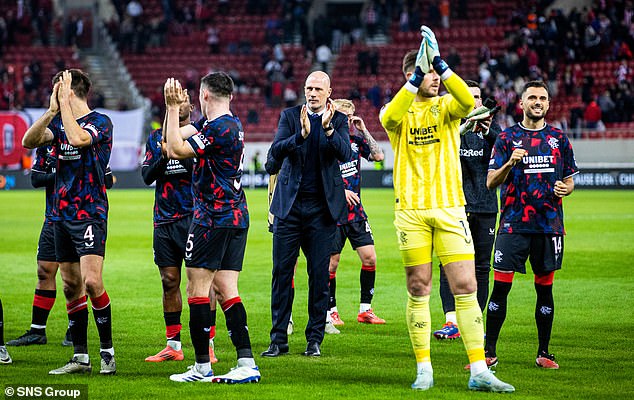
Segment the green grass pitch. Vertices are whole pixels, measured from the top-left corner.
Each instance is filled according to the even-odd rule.
[[[100,376],[94,370],[91,376],[47,376],[49,370],[63,365],[71,356],[71,350],[60,346],[67,321],[59,276],[57,301],[48,322],[48,345],[9,349],[15,364],[0,367],[0,388],[5,384],[89,383],[89,399],[206,398],[235,399],[313,399],[334,398],[391,399],[457,399],[494,397],[498,395],[470,392],[467,388],[468,374],[462,369],[467,360],[461,340],[440,343],[432,338],[432,358],[435,371],[435,387],[423,394],[409,389],[415,377],[415,363],[405,323],[405,278],[394,233],[391,189],[364,189],[363,200],[372,223],[378,256],[378,268],[374,306],[376,313],[388,321],[384,326],[359,325],[356,321],[359,297],[359,260],[349,247],[345,248],[338,274],[338,305],[345,324],[340,335],[327,335],[322,346],[322,358],[308,359],[300,355],[305,346],[307,276],[302,255],[297,275],[297,293],[294,306],[295,334],[290,337],[290,355],[276,359],[263,359],[258,354],[267,348],[270,320],[271,238],[266,226],[266,191],[247,190],[251,221],[246,257],[239,290],[247,310],[252,345],[263,378],[259,384],[230,386],[195,383],[172,383],[167,376],[182,372],[193,363],[193,351],[189,337],[187,305],[183,313],[183,342],[186,359],[182,362],[145,363],[143,359],[165,346],[159,275],[151,256],[153,190],[111,190],[109,194],[111,202],[104,280],[113,304],[114,338],[118,368],[117,376]],[[566,229],[564,268],[556,274],[554,291],[556,312],[551,348],[562,368],[550,372],[533,366],[537,344],[534,316],[534,289],[531,275],[517,276],[509,300],[509,314],[498,345],[498,377],[515,385],[514,399],[564,399],[634,398],[632,378],[634,371],[634,283],[632,264],[634,257],[634,191],[601,191],[579,190],[565,200]],[[44,196],[42,191],[0,192],[0,292],[5,314],[5,341],[19,336],[30,325],[31,305],[36,279],[35,248],[43,217]],[[235,365],[235,352],[226,333],[223,315],[218,313],[216,346],[219,362],[213,369],[221,375]],[[444,322],[439,298],[436,269],[431,307],[434,330]],[[89,345],[94,368],[98,370],[98,337],[91,317],[89,327]]]

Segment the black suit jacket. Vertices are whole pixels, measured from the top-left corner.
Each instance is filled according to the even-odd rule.
[[[342,113],[336,111],[331,121],[334,131],[330,138],[326,136],[322,127],[319,132],[319,149],[308,148],[308,140],[304,140],[301,135],[300,113],[302,105],[282,110],[277,132],[267,157],[266,169],[269,174],[275,174],[280,164],[278,179],[270,209],[271,213],[277,217],[283,219],[287,217],[298,193],[302,176],[303,165],[307,151],[319,151],[321,170],[321,179],[330,214],[335,221],[340,221],[347,211],[343,182],[340,171],[338,161],[346,162],[351,156],[351,150],[347,117]]]

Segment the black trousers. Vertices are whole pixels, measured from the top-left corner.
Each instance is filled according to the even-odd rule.
[[[301,247],[307,260],[307,271],[309,279],[308,308],[309,319],[305,332],[307,342],[316,342],[321,344],[323,340],[328,303],[329,291],[328,285],[330,252],[337,225],[331,216],[323,196],[309,196],[299,193],[286,219],[275,218],[273,229],[273,261],[271,307],[272,316],[271,343],[288,344],[287,329],[291,313],[293,297],[291,286],[294,273],[294,267]]]

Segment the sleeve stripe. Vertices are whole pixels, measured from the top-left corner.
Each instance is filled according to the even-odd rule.
[[[408,81],[404,86],[407,90],[414,94],[417,94],[418,90],[418,88],[412,84],[412,83]]]
[[[203,142],[197,134],[192,136],[191,137],[196,144],[200,149],[204,149],[205,147],[204,143]]]
[[[442,78],[440,79],[444,81],[446,80],[451,76],[453,75],[453,71],[449,68],[440,76]]]
[[[96,138],[98,135],[98,133],[95,128],[91,125],[88,125],[84,127],[84,130],[88,130],[92,136]]]

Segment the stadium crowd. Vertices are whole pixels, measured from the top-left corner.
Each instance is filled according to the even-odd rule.
[[[565,128],[583,128],[587,126],[584,116],[589,104],[595,101],[601,109],[601,122],[631,122],[634,114],[634,95],[632,62],[634,45],[634,8],[631,0],[608,1],[595,1],[591,7],[573,8],[567,13],[557,9],[546,11],[550,1],[520,1],[510,15],[502,15],[493,2],[487,7],[483,22],[488,26],[496,25],[509,26],[505,38],[508,47],[500,54],[494,54],[485,42],[479,50],[478,80],[483,84],[484,96],[493,95],[502,107],[502,126],[507,126],[519,118],[518,93],[524,82],[540,78],[547,82],[554,97],[565,95],[565,101],[573,104],[570,115],[556,122]],[[381,33],[388,34],[394,25],[401,31],[410,31],[423,23],[439,27],[449,25],[449,18],[456,25],[469,15],[469,4],[463,1],[449,3],[435,1],[422,5],[416,1],[389,2],[382,0],[367,0],[360,12],[344,12],[333,16],[317,15],[311,29],[307,20],[312,2],[294,0],[275,3],[253,0],[247,1],[246,13],[265,16],[265,44],[258,46],[223,32],[223,17],[236,7],[229,2],[218,2],[215,10],[207,0],[197,0],[194,8],[173,0],[161,1],[162,15],[147,15],[139,1],[113,1],[117,12],[105,25],[122,52],[143,53],[149,48],[168,46],[168,37],[203,32],[204,44],[211,53],[248,54],[255,52],[261,55],[261,79],[241,79],[239,69],[230,72],[238,90],[244,93],[263,93],[267,106],[276,107],[296,101],[298,88],[293,76],[293,62],[284,56],[282,45],[300,40],[308,63],[321,62],[331,67],[344,45],[363,42]],[[44,106],[50,91],[47,85],[41,85],[41,76],[52,75],[51,71],[38,71],[37,46],[29,64],[5,63],[6,51],[16,44],[43,46],[62,44],[70,46],[85,42],[87,21],[80,15],[70,15],[64,27],[60,18],[47,19],[42,16],[52,14],[51,1],[17,2],[17,6],[6,8],[0,20],[0,109],[18,109]],[[359,75],[369,73],[379,78],[371,90],[351,93],[353,98],[369,99],[378,106],[392,97],[379,70],[380,46],[376,52],[359,51]],[[612,72],[614,79],[607,84],[596,84],[592,70],[584,69],[580,63],[595,63],[621,60],[620,65]],[[459,70],[460,56],[453,51],[447,62]],[[162,97],[149,95],[156,109],[162,109]],[[191,72],[198,77],[209,71],[198,68]],[[54,69],[59,71],[64,61],[58,58]],[[104,101],[101,95],[92,104],[98,107]],[[333,54],[318,60],[318,54]]]

